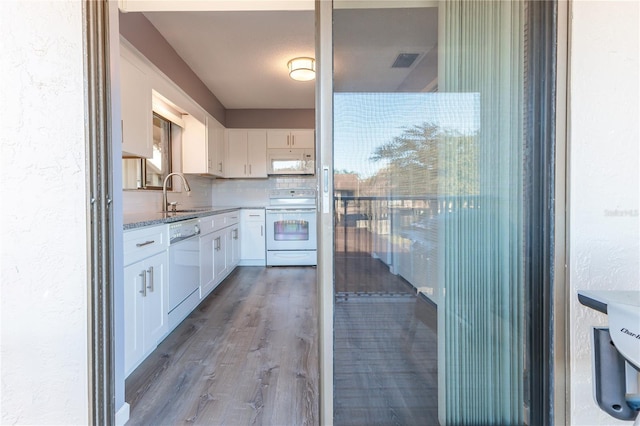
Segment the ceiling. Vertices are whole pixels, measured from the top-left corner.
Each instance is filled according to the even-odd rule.
[[[288,78],[287,61],[296,56],[314,56],[315,38],[314,12],[310,10],[287,11],[265,10],[259,11],[192,11],[144,12],[147,18],[227,109],[292,109],[314,108],[315,81],[298,82]],[[342,9],[334,11],[334,83],[336,91],[370,91],[381,92],[434,90],[437,80],[437,7],[415,8],[355,9]],[[410,68],[391,68],[399,53],[417,53],[418,57]]]

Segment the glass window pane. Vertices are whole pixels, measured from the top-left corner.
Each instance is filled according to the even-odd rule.
[[[334,348],[334,424],[523,424],[527,422],[526,376],[527,349],[525,324],[527,317],[523,271],[524,220],[523,191],[525,96],[530,81],[526,81],[526,2],[506,2],[453,0],[424,7],[380,7],[349,9],[349,2],[334,2],[334,205],[335,209]]]
[[[162,188],[164,179],[171,171],[170,161],[171,155],[170,151],[171,143],[171,122],[168,120],[154,113],[153,120],[153,157],[145,160],[145,186],[148,188]],[[168,186],[172,183],[168,181]]]

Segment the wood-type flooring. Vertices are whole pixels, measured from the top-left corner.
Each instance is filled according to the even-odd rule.
[[[181,324],[155,350],[126,380],[126,401],[131,405],[130,425],[318,425],[318,364],[316,290],[316,270],[310,267],[284,268],[239,267]]]

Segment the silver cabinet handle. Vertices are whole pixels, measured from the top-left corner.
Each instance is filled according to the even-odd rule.
[[[261,217],[261,215],[257,214],[249,214],[249,217]]]
[[[238,238],[238,229],[234,229],[233,232],[234,232],[234,236],[233,238],[237,240]]]
[[[221,172],[222,174],[223,168],[223,163],[221,162],[217,163],[219,164],[219,172]]]
[[[221,237],[217,237],[215,240],[216,244],[215,243],[214,248],[217,252],[218,251],[221,249]]]
[[[252,173],[252,166],[253,165],[249,164],[249,175],[253,174]]]
[[[136,247],[141,247],[155,243],[155,240],[149,240],[142,243],[138,243],[137,242]]]
[[[146,297],[146,270],[143,270],[139,275],[142,279],[142,289],[138,291],[144,296],[142,297]]]
[[[148,288],[152,293],[154,290],[154,269],[151,265],[147,271],[147,272],[149,275],[149,285],[145,288]]]
[[[291,135],[291,146],[294,146],[295,144],[295,135]]]
[[[290,135],[287,135],[287,146],[291,145],[290,144]]]
[[[264,231],[263,230],[264,226],[262,224],[261,226],[261,234],[259,235],[263,236],[264,234],[263,233]]]

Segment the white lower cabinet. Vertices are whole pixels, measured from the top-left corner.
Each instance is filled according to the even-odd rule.
[[[155,349],[160,340],[168,330],[168,321],[166,301],[167,287],[167,268],[168,260],[166,250],[155,255],[127,266],[124,270],[125,286],[124,320],[125,326],[125,373],[127,376],[149,353]]]
[[[205,217],[200,219],[201,234],[200,239],[200,297],[204,298],[221,282],[228,276],[239,263],[240,253],[240,232],[239,211],[234,211]]]
[[[227,269],[226,254],[227,239],[226,236],[226,229],[218,230],[212,235],[214,236],[213,265],[214,280],[216,287],[226,276]]]
[[[210,232],[200,236],[200,298],[205,297],[208,293],[212,291],[215,285],[214,278],[214,232]]]
[[[243,209],[241,212],[241,246],[240,265],[247,266],[265,266],[266,262],[265,253],[266,253],[265,242],[265,209]]]
[[[124,232],[124,283],[125,287],[124,316],[125,329],[124,333],[125,375],[127,376],[150,354],[170,331],[168,310],[169,264],[168,225],[159,225]],[[240,210],[200,218],[199,223],[201,231],[199,243],[200,289],[200,299],[204,298],[233,271],[240,261],[241,251],[241,235]]]
[[[125,375],[129,375],[157,345],[168,331],[168,243],[168,227],[164,225],[147,227],[126,231],[123,236],[124,266],[124,286],[125,290],[124,305],[124,331]]]
[[[237,223],[229,228],[228,227],[227,238],[226,257],[227,261],[228,273],[232,272],[235,267],[239,264],[240,260],[240,250],[241,246],[240,233],[240,225],[241,224]]]

